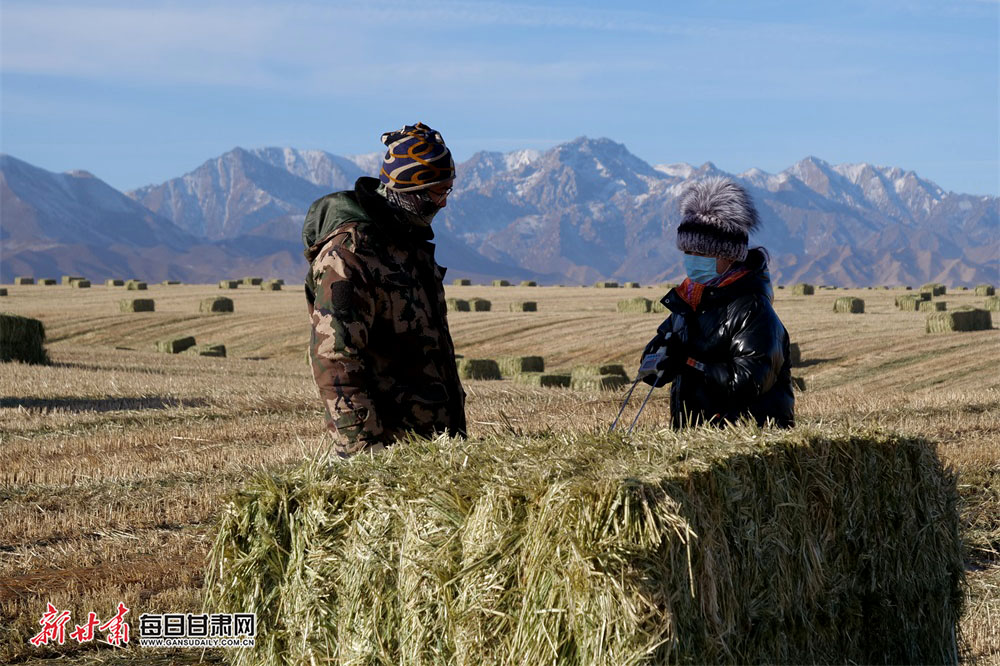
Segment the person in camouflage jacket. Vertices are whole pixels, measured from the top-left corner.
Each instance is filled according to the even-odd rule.
[[[443,287],[444,268],[435,263],[431,218],[444,205],[454,179],[454,162],[439,133],[420,123],[382,136],[388,148],[379,179],[360,177],[353,191],[335,192],[312,203],[304,223],[303,238],[310,267],[305,283],[311,324],[310,361],[338,454],[345,458],[366,449],[376,451],[411,432],[425,437],[444,432],[452,436],[465,436],[465,395],[457,370]]]

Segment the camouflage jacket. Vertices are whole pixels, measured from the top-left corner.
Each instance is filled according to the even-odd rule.
[[[302,233],[310,266],[306,288],[311,327],[310,359],[314,377],[327,410],[327,426],[334,433],[337,452],[347,457],[374,443],[388,444],[408,432],[429,436],[440,432],[465,435],[465,397],[456,366],[453,342],[448,327],[443,286],[444,269],[434,260],[433,230],[413,225],[401,217],[375,191],[379,182],[373,178],[360,178],[353,191],[333,193],[312,203]]]

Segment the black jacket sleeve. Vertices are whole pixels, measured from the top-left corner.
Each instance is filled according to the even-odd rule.
[[[742,403],[753,401],[772,388],[784,363],[783,338],[783,327],[769,301],[763,295],[755,295],[742,302],[737,301],[729,306],[737,310],[733,313],[730,350],[731,361],[704,364],[706,379],[730,399]]]

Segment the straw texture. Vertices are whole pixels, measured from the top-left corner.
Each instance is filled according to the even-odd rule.
[[[627,378],[623,375],[617,374],[581,375],[575,374],[571,376],[571,388],[578,390],[592,390],[605,391],[616,390],[629,383]]]
[[[933,312],[926,317],[926,333],[959,332],[986,330],[992,329],[991,315],[988,311],[967,306],[963,306],[948,312]]]
[[[620,313],[649,313],[652,308],[652,301],[643,297],[636,297],[618,301],[616,310]]]
[[[1000,296],[995,295],[987,297],[984,301],[984,309],[991,312],[1000,312]]]
[[[944,311],[947,309],[945,301],[921,301],[919,304],[919,310],[922,311],[932,312],[937,311]]]
[[[4,362],[15,361],[32,364],[46,364],[50,361],[44,348],[45,334],[44,324],[39,320],[8,313],[0,313],[0,361]]]
[[[534,372],[543,372],[545,369],[544,358],[541,356],[506,356],[498,359],[498,365],[503,376],[508,377],[523,373]]]
[[[571,377],[567,374],[555,374],[540,372],[528,372],[514,375],[513,378],[516,382],[527,385],[545,388],[562,388],[569,387],[571,383]]]

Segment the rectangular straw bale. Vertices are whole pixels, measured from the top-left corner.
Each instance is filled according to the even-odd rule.
[[[984,309],[990,312],[996,312],[1000,311],[1000,296],[994,295],[986,298],[984,302]]]
[[[260,289],[263,291],[278,291],[282,290],[282,284],[272,280],[268,280],[270,281],[265,281],[260,284]]]
[[[801,362],[801,352],[800,347],[798,343],[790,343],[789,348],[790,362],[792,366],[798,366]]]
[[[242,277],[241,281],[243,285],[252,286],[260,286],[263,282],[263,277]]]
[[[219,357],[224,358],[227,356],[225,344],[216,343],[206,343],[208,344],[196,345],[185,350],[184,353],[189,354],[208,357]]]
[[[513,379],[519,383],[542,388],[565,388],[570,386],[571,382],[571,377],[567,374],[549,374],[542,372],[527,372],[514,375]]]
[[[932,296],[937,296],[946,294],[946,285],[939,283],[928,283],[921,286],[921,291],[931,291]]]
[[[31,277],[15,277],[14,282],[15,285],[35,285],[35,280]]]
[[[83,276],[62,275],[60,280],[61,284],[65,286],[69,286],[74,280],[84,279]]]
[[[813,295],[815,291],[815,286],[807,283],[799,283],[794,285],[792,289],[792,293],[796,295]]]
[[[121,313],[142,312],[151,312],[155,311],[155,303],[154,299],[140,298],[136,299],[123,299],[119,301],[119,309]]]
[[[466,312],[470,311],[470,304],[468,300],[453,298],[447,298],[446,301],[448,311],[455,311]]]
[[[623,287],[626,288],[640,288],[640,283],[635,281],[626,281],[628,282],[624,282]]]
[[[664,313],[668,312],[667,307],[659,300],[653,300],[650,308],[650,312],[655,313]]]
[[[220,289],[236,289],[239,287],[240,281],[236,280],[225,279],[220,281],[218,285]]]
[[[897,297],[896,302],[897,307],[902,311],[918,311],[920,303],[924,301],[916,295],[909,295],[907,296],[901,296]]]
[[[573,378],[604,375],[618,375],[624,378],[628,378],[627,372],[622,364],[589,364],[587,365],[579,365],[573,368],[571,373]]]
[[[491,303],[489,300],[481,298],[470,298],[469,301],[470,308],[474,311],[480,312],[481,311],[491,311]]]
[[[865,304],[863,299],[852,297],[838,297],[834,303],[833,311],[840,313],[864,313]]]
[[[461,379],[468,379],[495,380],[501,379],[501,375],[499,367],[496,361],[491,359],[472,359],[462,358],[457,361],[458,369]]]
[[[509,377],[524,373],[539,373],[545,371],[544,358],[541,356],[505,356],[498,359],[498,363],[502,376]]]
[[[79,279],[71,282],[71,286],[75,288],[90,288],[91,284],[89,280],[83,279]]]
[[[121,279],[109,278],[105,280],[105,286],[110,287],[117,287],[124,286],[125,282]]]
[[[763,430],[739,428],[645,432],[631,438],[580,433],[404,441],[378,456],[313,460],[291,469],[257,471],[221,508],[205,572],[206,613],[256,613],[256,649],[229,649],[226,659],[236,666],[283,664],[613,664],[617,666],[687,663],[953,663],[964,584],[956,479],[942,464],[932,442],[881,430],[825,429]]]
[[[133,279],[127,281],[125,286],[127,290],[147,290],[148,286],[146,282],[141,281]]]
[[[176,280],[164,280],[160,283],[165,286],[173,286],[180,285],[182,281]]]
[[[959,332],[986,330],[992,329],[991,315],[988,311],[967,306],[963,306],[947,312],[935,312],[928,314],[926,321],[926,333]]]
[[[618,374],[602,374],[600,375],[587,375],[571,376],[571,387],[576,390],[597,390],[602,391],[619,389],[629,383],[627,378]]]
[[[57,280],[53,278],[43,278],[38,281],[38,284],[49,286],[53,286],[58,284]]]
[[[470,279],[464,278],[460,278],[453,280],[452,284],[456,286],[471,286],[472,283]]]
[[[520,282],[520,286],[525,287],[535,287],[537,286],[537,282],[533,280],[526,280]]]
[[[995,289],[993,285],[987,284],[980,284],[975,287],[975,294],[978,296],[991,296],[995,295]]]
[[[506,287],[510,286],[510,282],[506,280],[502,279],[493,279],[492,282],[492,286],[497,287]]]
[[[514,302],[509,305],[509,310],[512,312],[537,312],[537,302],[531,301],[521,301],[519,302]]]
[[[285,283],[284,279],[279,278],[276,278],[269,280],[284,287]]]
[[[230,313],[234,312],[234,302],[231,298],[225,297],[210,297],[200,301],[199,311],[203,313]]]
[[[611,281],[599,281],[594,284],[594,288],[618,288],[619,286],[617,282]]]
[[[921,301],[919,304],[919,310],[931,312],[934,311],[946,311],[946,301]]]
[[[969,288],[966,286],[960,286],[956,288],[955,289],[955,290],[960,291],[969,291]]]
[[[6,296],[8,295],[8,291],[7,288],[1,287],[0,288],[0,296]]]
[[[194,336],[184,336],[175,338],[160,340],[155,343],[156,350],[160,352],[175,354],[183,352],[196,344]]]
[[[649,299],[642,297],[635,297],[629,299],[617,301],[617,312],[622,313],[650,313],[653,302]]]
[[[45,338],[45,331],[44,324],[39,320],[5,312],[0,314],[0,362],[17,361],[30,364],[47,364],[49,360],[44,346]]]

